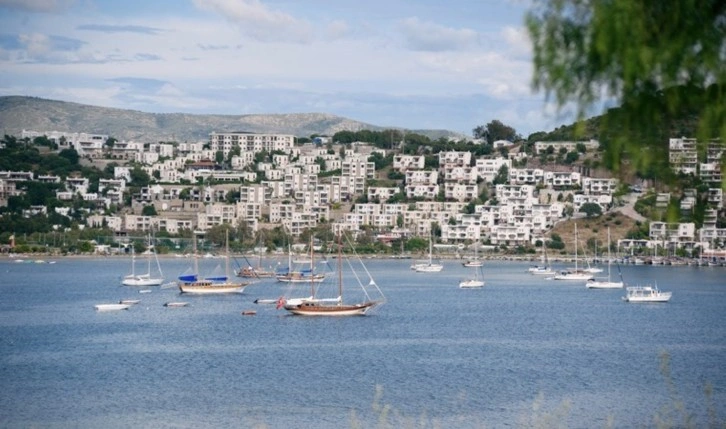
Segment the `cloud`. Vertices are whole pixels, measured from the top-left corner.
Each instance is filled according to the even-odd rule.
[[[108,33],[133,33],[150,35],[154,35],[163,32],[163,30],[158,28],[133,25],[112,25],[90,24],[82,25],[75,27],[78,30],[94,31]]]
[[[107,79],[107,81],[122,84],[124,88],[136,91],[149,91],[154,92],[158,91],[165,86],[169,84],[169,82],[162,80],[147,78],[125,77],[117,77],[119,78]]]
[[[326,35],[329,39],[334,40],[343,38],[350,34],[350,28],[346,22],[341,20],[334,20],[327,25],[326,31]]]
[[[261,42],[276,42],[309,43],[313,37],[313,28],[307,21],[297,19],[291,15],[282,12],[270,10],[258,0],[194,0],[194,4],[200,9],[217,13],[238,25],[238,29],[248,37]]]
[[[26,12],[49,13],[55,13],[64,11],[70,8],[75,2],[75,0],[0,0],[0,9],[5,9],[18,10]]]
[[[23,52],[29,61],[44,61],[55,56],[59,53],[78,51],[86,43],[80,40],[68,38],[63,36],[48,35],[40,33],[31,33],[27,34],[21,34],[17,36],[18,50]]]
[[[468,49],[478,44],[479,36],[476,31],[469,29],[455,29],[428,22],[424,22],[415,17],[401,20],[399,27],[405,38],[407,47],[413,50],[420,51],[432,51],[436,52],[447,51],[455,51]]]
[[[528,57],[531,56],[531,42],[527,30],[523,27],[505,26],[502,30],[502,34],[504,39],[515,54],[524,55]]]

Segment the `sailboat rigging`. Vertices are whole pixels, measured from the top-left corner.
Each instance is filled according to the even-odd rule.
[[[251,283],[245,282],[234,282],[230,280],[228,233],[227,230],[225,242],[225,276],[212,276],[199,279],[198,256],[196,246],[196,235],[193,240],[194,273],[183,275],[179,277],[178,287],[182,293],[199,294],[213,294],[240,293]]]
[[[146,251],[147,255],[147,269],[146,273],[136,273],[136,257],[133,245],[131,246],[132,258],[132,272],[124,277],[121,283],[127,286],[160,286],[164,281],[163,274],[155,251],[155,247],[152,243],[150,234],[148,237],[148,247]],[[158,276],[152,276],[151,269],[151,262],[152,256],[155,259],[158,271]]]
[[[610,243],[610,229],[609,227],[607,232],[608,242],[608,249],[607,256],[608,260],[607,271],[608,274],[606,279],[591,279],[586,282],[586,287],[593,289],[606,289],[621,288],[625,285],[622,279],[622,273],[618,267],[620,274],[621,281],[615,282],[611,280],[611,266]]]
[[[426,273],[435,272],[439,272],[443,270],[443,265],[439,263],[434,263],[432,258],[433,244],[433,240],[431,232],[429,234],[429,243],[428,262],[423,262],[419,261],[411,265],[411,269],[417,272],[422,272]]]
[[[343,265],[344,259],[342,253],[342,232],[338,239],[337,288],[337,296],[330,298],[319,298],[320,291],[315,282],[311,281],[311,298],[287,299],[281,297],[278,303],[278,308],[283,308],[294,315],[309,316],[362,316],[375,307],[385,302],[382,292],[370,275],[360,259],[358,261],[368,275],[369,281],[367,286],[360,284],[364,297],[361,301],[354,303],[345,303],[344,298]],[[367,291],[367,287],[374,287],[382,299],[375,300],[371,299]],[[356,279],[360,278],[354,273]]]

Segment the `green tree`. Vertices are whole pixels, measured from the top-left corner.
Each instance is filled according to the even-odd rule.
[[[579,212],[585,213],[587,217],[599,217],[602,213],[602,209],[600,205],[596,203],[589,202],[584,204],[580,207]]]
[[[500,120],[494,120],[483,126],[478,126],[474,128],[473,133],[475,138],[483,138],[490,144],[498,140],[507,140],[513,142],[521,138],[517,133],[515,129],[502,123]]]
[[[704,141],[719,136],[726,141],[726,63],[723,56],[726,48],[726,3],[721,0],[665,0],[661,1],[633,0],[552,0],[538,3],[527,14],[526,22],[533,45],[534,87],[543,91],[561,107],[575,102],[581,119],[604,97],[620,107],[608,111],[599,124],[601,140],[608,140],[604,156],[607,165],[616,170],[620,167],[620,158],[627,155],[636,171],[640,171],[667,156],[667,143],[678,119],[686,117],[697,118],[698,138]],[[584,123],[579,123],[578,132],[584,132]]]
[[[156,216],[157,212],[154,205],[145,205],[142,209],[142,215],[145,216]]]

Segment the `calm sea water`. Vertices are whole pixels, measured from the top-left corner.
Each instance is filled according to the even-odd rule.
[[[291,316],[270,306],[252,304],[255,298],[276,298],[288,287],[268,280],[248,287],[243,295],[180,297],[175,289],[152,288],[152,293],[139,294],[137,288],[119,286],[120,279],[129,269],[129,261],[120,259],[82,260],[63,259],[54,264],[0,262],[0,427],[89,428],[307,427],[326,428],[375,427],[382,421],[393,427],[548,427],[561,425],[573,428],[616,427],[653,427],[656,418],[682,426],[688,417],[699,427],[726,420],[726,268],[623,266],[626,283],[636,284],[655,281],[661,289],[674,291],[670,304],[629,304],[621,301],[623,290],[587,290],[582,283],[557,282],[526,274],[526,263],[488,261],[484,269],[485,289],[459,290],[458,281],[472,271],[450,260],[441,273],[417,274],[408,269],[410,261],[367,261],[368,267],[389,301],[366,318],[308,318]],[[92,306],[125,298],[143,300],[128,311],[97,313]],[[189,261],[175,259],[161,261],[169,280],[184,271]],[[163,303],[181,299],[191,303],[187,308],[165,308]],[[669,374],[661,373],[662,355],[668,358]],[[257,310],[256,316],[242,316],[242,310]],[[679,401],[685,405],[685,414],[674,408]]]

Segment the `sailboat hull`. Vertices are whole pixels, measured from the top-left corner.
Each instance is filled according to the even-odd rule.
[[[129,286],[160,286],[164,282],[164,278],[155,278],[147,276],[141,275],[135,276],[126,276],[122,281],[122,285]]]
[[[371,301],[358,304],[327,304],[316,302],[304,302],[294,305],[284,305],[285,310],[295,315],[308,316],[361,316],[365,315],[367,311],[375,307],[378,303]]]
[[[246,283],[224,283],[202,282],[194,282],[190,283],[179,283],[179,288],[182,293],[195,294],[203,294],[207,295],[212,294],[219,294],[242,293],[248,284]]]
[[[599,281],[593,280],[586,282],[586,287],[590,289],[619,289],[625,287],[623,282]]]

